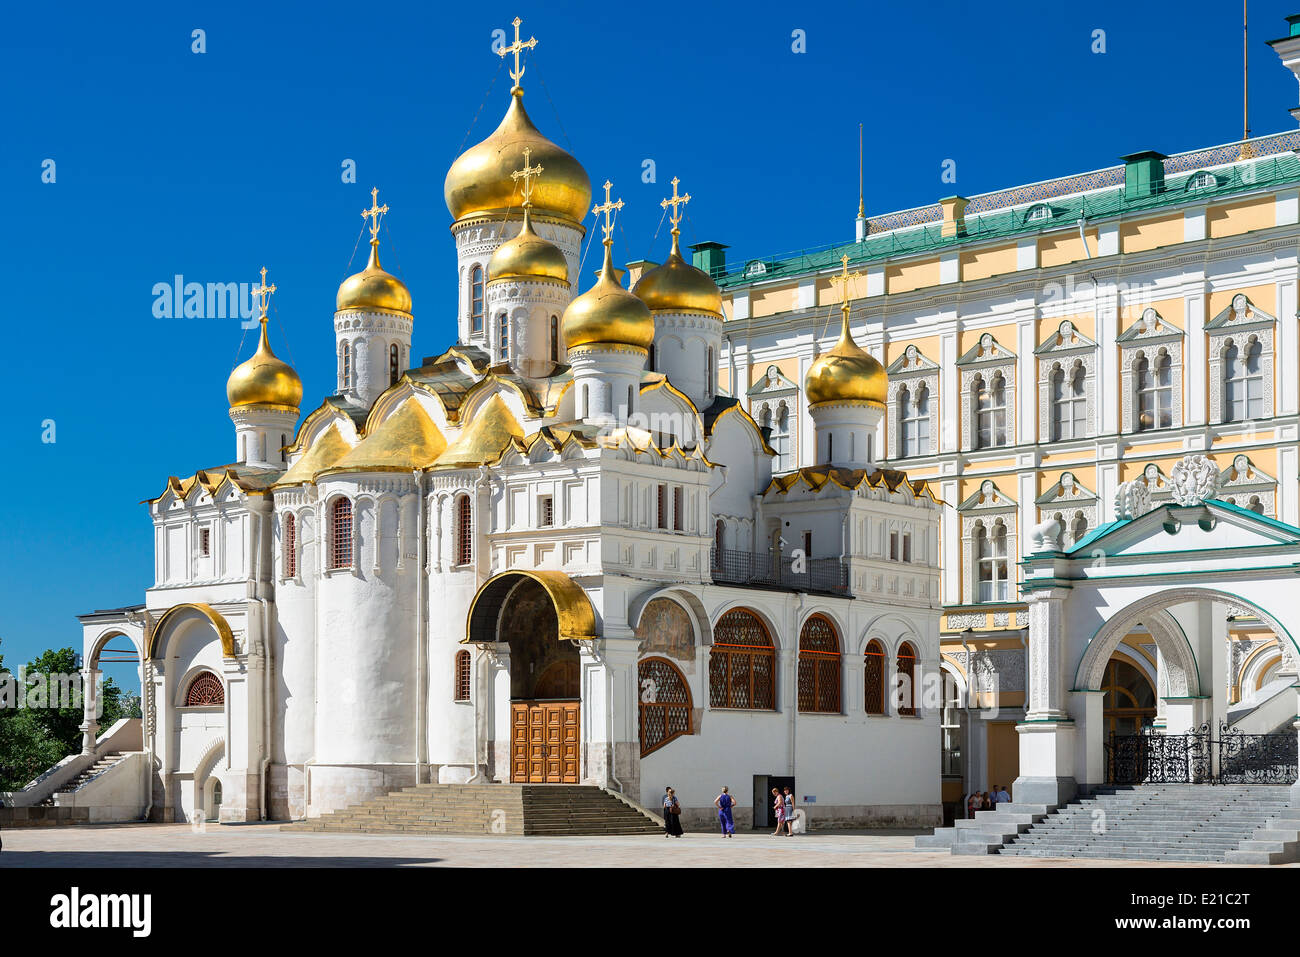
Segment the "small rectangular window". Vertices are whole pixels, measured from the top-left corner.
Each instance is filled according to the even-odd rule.
[[[899,559],[899,535],[897,531],[890,532],[889,541],[889,559],[896,561]]]
[[[912,538],[911,533],[905,533],[902,537],[902,562],[911,562],[912,558],[911,552]]]
[[[538,519],[539,527],[552,527],[554,523],[553,497],[550,495],[539,496]]]
[[[663,484],[657,485],[657,528],[664,529],[668,528],[667,503],[667,486]]]
[[[199,530],[200,555],[205,557],[210,556],[210,529],[205,527]]]
[[[675,531],[683,531],[684,511],[684,492],[682,486],[676,486],[673,490],[673,527]]]
[[[803,534],[803,549],[805,558],[812,558],[812,530],[805,530]]]

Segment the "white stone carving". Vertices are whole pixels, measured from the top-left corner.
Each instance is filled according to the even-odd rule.
[[[1060,547],[1061,522],[1054,518],[1050,518],[1037,524],[1031,529],[1031,550],[1035,553],[1057,551]]]
[[[1141,516],[1151,510],[1151,493],[1147,482],[1142,480],[1135,480],[1120,484],[1116,490],[1115,503],[1116,520],[1130,520]]]
[[[1174,501],[1183,506],[1195,505],[1213,497],[1218,488],[1219,471],[1216,465],[1204,455],[1196,454],[1188,454],[1171,469],[1170,482]]]

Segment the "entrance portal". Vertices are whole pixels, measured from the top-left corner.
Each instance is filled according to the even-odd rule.
[[[511,702],[512,716],[511,783],[557,783],[576,784],[579,780],[579,753],[580,703],[576,701],[554,702]]]

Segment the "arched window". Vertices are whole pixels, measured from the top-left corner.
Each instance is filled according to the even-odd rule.
[[[648,363],[647,367],[648,371],[656,371],[656,348],[654,344],[651,344],[648,351]]]
[[[771,434],[771,445],[777,453],[777,461],[776,466],[779,471],[788,471],[794,467],[792,448],[790,424],[790,409],[783,400],[778,406],[775,421],[775,425]]]
[[[1052,441],[1076,439],[1086,437],[1086,421],[1085,369],[1077,359],[1068,371],[1057,365],[1051,373],[1052,431]]]
[[[1076,544],[1081,541],[1087,533],[1087,520],[1082,512],[1076,512],[1068,525],[1068,532],[1071,544]]]
[[[873,638],[867,645],[864,657],[864,697],[865,713],[880,715],[886,714],[885,705],[885,652],[881,643]]]
[[[775,710],[775,651],[766,628],[756,614],[745,609],[731,609],[720,618],[714,629],[714,640],[709,662],[710,706],[714,708],[733,708],[763,710]]]
[[[839,640],[833,624],[823,615],[817,614],[808,619],[800,633],[797,679],[798,708],[801,713],[841,713],[841,677]]]
[[[911,716],[916,714],[914,681],[916,657],[912,647],[909,643],[905,642],[900,646],[897,658],[897,672],[898,676],[897,693],[897,711],[899,715]]]
[[[972,399],[975,412],[975,448],[989,448],[1007,445],[1005,379],[1000,372],[995,372],[987,385],[981,375],[977,375],[972,382]]]
[[[342,342],[340,350],[340,391],[346,391],[352,387],[352,376],[351,347],[349,342],[345,340]]]
[[[550,354],[550,359],[554,362],[559,362],[559,342],[558,317],[553,314],[550,318],[549,334]]]
[[[627,388],[627,399],[626,412],[624,418],[624,420],[634,412],[634,407],[635,389],[634,385],[629,384]]]
[[[471,656],[469,651],[463,649],[456,652],[454,659],[454,701],[470,701],[471,687]]]
[[[286,455],[287,435],[282,433],[280,437],[280,455],[282,463],[287,461]]]
[[[390,385],[395,385],[399,379],[400,373],[400,354],[398,345],[395,343],[390,345],[389,354],[389,361]]]
[[[722,555],[725,547],[725,521],[722,519],[717,519],[715,525],[714,558],[714,568],[721,568]]]
[[[905,387],[901,388],[898,395],[898,409],[902,432],[902,456],[907,457],[930,454],[929,391],[923,383],[917,386],[915,396]]]
[[[974,532],[974,550],[976,558],[977,578],[976,602],[1005,601],[1008,595],[1007,529],[1003,521],[997,520],[989,530],[982,523],[976,524]]]
[[[1249,510],[1261,515],[1265,514],[1263,504],[1259,495],[1251,495],[1245,507]]]
[[[705,386],[705,392],[706,396],[712,395],[714,391],[714,373],[715,367],[714,350],[712,346],[708,346],[707,352]]]
[[[472,562],[473,550],[473,533],[471,503],[468,495],[461,495],[456,499],[455,506],[456,511],[455,520],[456,537],[455,542],[455,565],[468,565]]]
[[[345,497],[336,498],[331,507],[331,534],[330,569],[350,568],[353,563],[353,520],[352,503]]]
[[[470,306],[471,332],[478,333],[483,332],[484,309],[484,295],[483,272],[482,266],[476,263],[472,266],[470,274]]]
[[[1161,349],[1152,361],[1140,353],[1134,365],[1138,412],[1137,425],[1138,432],[1172,427],[1172,371],[1170,357],[1165,349]]]
[[[643,659],[638,665],[640,753],[643,758],[680,735],[692,733],[691,713],[692,703],[688,684],[677,667],[667,659],[655,657]]]
[[[283,527],[283,578],[296,578],[296,516],[292,513],[285,513]]]
[[[1224,354],[1225,421],[1238,422],[1262,417],[1264,413],[1263,404],[1263,387],[1264,379],[1261,366],[1262,347],[1258,339],[1252,336],[1245,346],[1244,358],[1235,342],[1230,342]]]
[[[185,707],[199,707],[220,706],[224,705],[224,687],[219,677],[211,672],[203,670],[192,680],[186,693]]]
[[[509,350],[509,323],[506,314],[502,313],[497,318],[497,345],[498,359],[503,362],[508,358]]]

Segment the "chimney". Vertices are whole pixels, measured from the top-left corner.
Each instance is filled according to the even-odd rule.
[[[1283,64],[1295,74],[1300,84],[1300,14],[1286,17],[1289,27],[1288,35],[1268,43],[1281,59]],[[1289,111],[1295,120],[1300,121],[1300,104]]]
[[[1153,196],[1164,189],[1164,164],[1165,154],[1148,150],[1120,157],[1125,163],[1125,198],[1129,200]]]
[[[729,246],[715,242],[702,242],[691,245],[692,255],[692,264],[715,280],[720,279],[726,272],[725,250]]]
[[[629,288],[634,287],[643,275],[659,264],[648,260],[638,260],[626,264],[627,272],[629,279]]]
[[[955,195],[938,200],[943,213],[942,238],[950,238],[965,235],[964,213],[969,200],[965,197]]]

